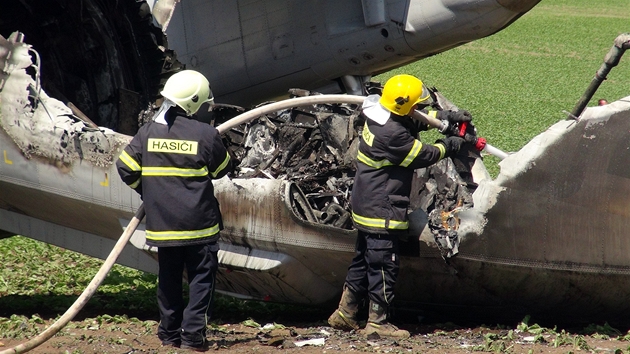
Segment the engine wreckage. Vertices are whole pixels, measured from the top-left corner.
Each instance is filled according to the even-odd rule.
[[[354,168],[359,136],[363,127],[364,119],[360,114],[360,109],[354,105],[336,104],[320,104],[307,107],[298,107],[265,115],[226,133],[225,137],[230,150],[239,162],[235,178],[248,178],[257,177],[290,181],[298,187],[305,198],[296,198],[291,202],[294,212],[306,221],[349,230],[353,230],[349,200],[352,192]],[[431,167],[417,170],[417,177],[412,188],[411,207],[415,211],[412,215],[412,236],[418,237],[428,225],[423,238],[429,244],[437,245],[446,259],[457,254],[459,241],[457,235],[459,211],[472,207],[472,194],[477,186],[472,180],[471,168],[476,160],[482,157],[473,149],[465,149],[460,156],[443,160]],[[457,108],[433,88],[436,109]],[[296,95],[318,94],[295,89],[290,92]],[[373,84],[369,90],[376,93],[380,90],[377,84]]]

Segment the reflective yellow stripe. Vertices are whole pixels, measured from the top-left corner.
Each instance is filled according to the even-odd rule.
[[[406,157],[401,163],[400,166],[404,167],[408,167],[418,155],[422,147],[422,144],[418,139],[414,140],[414,144],[410,151]]]
[[[136,172],[141,171],[142,167],[138,164],[134,158],[130,156],[124,149],[119,158],[126,166],[128,166],[131,171]]]
[[[444,145],[440,143],[436,143],[438,144],[432,144],[440,150],[440,156],[439,158],[440,160],[443,159],[446,153],[446,150]]]
[[[359,161],[373,168],[378,169],[379,169],[386,166],[391,166],[394,164],[389,161],[385,159],[383,160],[377,161],[370,158],[366,155],[364,154],[360,151],[358,151],[357,158]]]
[[[136,189],[135,188],[140,184],[141,180],[141,178],[138,178],[136,181],[130,184],[129,183],[129,187]]]
[[[226,151],[226,157],[219,167],[213,172],[211,173],[212,177],[216,177],[228,164],[230,160],[230,157],[228,153]]]
[[[438,111],[434,110],[432,110],[428,112],[428,114],[430,117],[437,118],[437,115]]]
[[[188,177],[200,177],[208,175],[208,171],[206,166],[199,169],[190,169],[171,167],[144,167],[142,170],[142,176],[165,176]]]
[[[158,241],[162,240],[167,241],[188,240],[201,238],[215,235],[220,231],[218,223],[209,228],[199,230],[179,231],[154,231],[146,230],[146,238],[150,240]]]
[[[369,157],[363,153],[359,150],[357,154],[357,159],[361,162],[373,168],[378,169],[388,166],[393,166],[394,164],[387,159],[381,160],[374,160]],[[404,167],[408,167],[418,155],[422,147],[422,143],[418,140],[415,140],[413,145],[410,151],[403,161],[401,162],[400,166]],[[441,156],[443,156],[442,150],[444,151],[443,147],[440,143],[441,148]]]
[[[384,268],[382,267],[381,266],[382,284],[383,294],[383,298],[384,298],[386,303],[389,304],[386,293],[386,278],[384,272]]]
[[[354,221],[359,224],[367,227],[378,228],[386,229],[386,219],[370,218],[361,216],[353,212],[352,215]],[[388,229],[408,229],[408,221],[402,221],[390,220]]]

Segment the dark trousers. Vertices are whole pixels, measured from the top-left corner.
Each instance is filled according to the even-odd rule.
[[[217,253],[219,248],[217,243],[212,244],[166,247],[158,247],[158,261],[159,267],[157,296],[160,315],[160,323],[158,327],[158,337],[164,343],[182,343],[194,346],[200,346],[205,342],[207,322],[211,315],[211,310],[218,264]],[[187,272],[189,288],[189,302],[185,305],[183,295],[183,273],[184,267]]]
[[[394,288],[399,269],[398,241],[398,237],[385,234],[370,234],[359,230],[355,250],[355,255],[349,267],[346,279],[346,283],[354,292],[363,298],[367,294],[370,300],[375,302],[384,307],[388,307],[394,299]]]

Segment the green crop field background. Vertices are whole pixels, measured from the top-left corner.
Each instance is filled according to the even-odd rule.
[[[450,100],[459,107],[470,111],[480,135],[486,137],[489,143],[507,152],[519,150],[530,140],[556,122],[567,117],[562,111],[571,111],[592,80],[618,35],[630,32],[630,0],[543,0],[529,12],[505,29],[489,37],[469,43],[451,50],[378,76],[378,80],[383,81],[396,74],[406,73],[417,76],[429,86],[435,86]],[[596,105],[598,98],[605,98],[610,102],[630,95],[630,53],[626,53],[619,65],[612,70],[593,98],[589,105]],[[488,170],[496,177],[498,158],[485,158]]]
[[[543,0],[538,6],[507,28],[499,33],[381,75],[376,78],[383,81],[395,74],[408,73],[420,77],[427,85],[435,86],[456,105],[471,112],[480,134],[496,147],[508,152],[518,150],[534,137],[556,122],[566,118],[562,111],[571,111],[601,65],[615,38],[622,33],[630,32],[630,0]],[[102,263],[101,261],[22,237],[12,237],[0,240],[0,311],[0,332],[6,333],[17,322],[7,319],[16,313],[27,315],[44,312],[62,313],[85,288]],[[120,266],[116,266],[87,308],[133,309],[136,305],[142,310],[158,312],[155,302],[155,289],[156,277]],[[597,99],[604,98],[611,102],[630,95],[630,54],[627,53],[601,86],[590,105],[594,105]],[[498,159],[490,157],[485,160],[489,170],[496,176]]]

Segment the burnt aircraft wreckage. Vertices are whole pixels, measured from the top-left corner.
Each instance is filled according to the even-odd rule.
[[[159,88],[172,73],[184,67],[202,72],[210,81],[216,101],[247,107],[284,96],[292,86],[324,93],[348,93],[361,96],[363,84],[372,76],[495,33],[510,25],[537,4],[541,0],[392,0],[382,1],[354,0],[343,1],[329,0],[257,0],[251,1],[131,0],[111,1],[93,0],[73,1],[3,0],[0,16],[0,35],[6,37],[19,30],[36,50],[42,61],[35,64],[42,72],[41,85],[49,94],[68,105],[77,115],[80,111],[99,125],[132,136],[138,128],[137,113],[159,97]]]
[[[585,107],[590,97],[585,96],[571,114],[580,118],[560,121],[500,162],[501,172],[494,180],[487,172],[481,156],[475,151],[417,172],[412,198],[415,232],[404,239],[396,304],[401,307],[440,311],[448,309],[539,315],[578,315],[584,320],[627,318],[630,308],[626,300],[630,294],[630,240],[624,235],[629,226],[630,169],[626,156],[613,153],[630,148],[625,132],[630,131],[630,96],[600,107]],[[361,120],[357,104],[318,104],[272,112],[226,131],[223,137],[241,163],[233,176],[216,181],[215,186],[224,216],[217,290],[244,298],[313,305],[336,304],[357,235],[351,224],[348,201],[352,191],[353,163]],[[3,237],[18,234],[104,259],[142,200],[119,180],[113,162],[132,137],[91,122],[75,108],[50,95],[42,88],[38,53],[18,31],[6,39],[0,36],[0,145],[3,155],[0,170],[0,222]],[[147,247],[140,227],[119,259],[120,264],[156,273],[155,251]],[[591,94],[630,44],[629,34],[619,36],[589,90]],[[434,91],[442,108],[449,108],[450,102]],[[306,90],[291,90],[294,96],[316,95]],[[365,91],[378,90],[378,85],[367,85]]]

